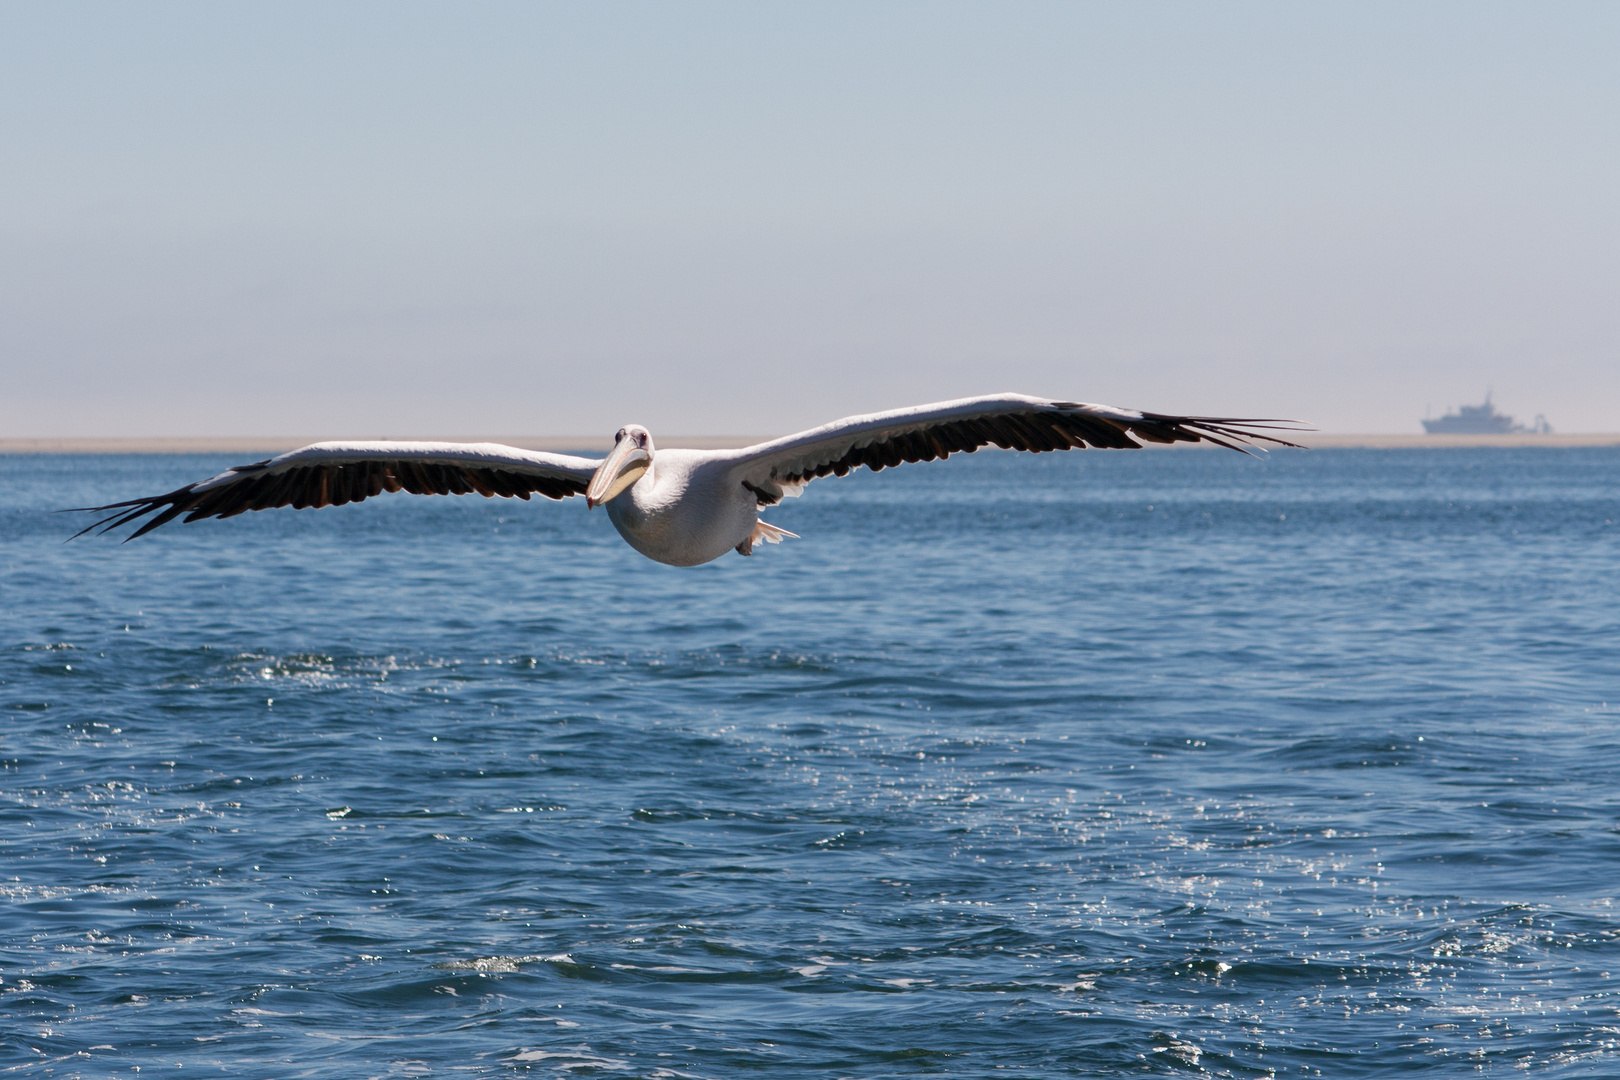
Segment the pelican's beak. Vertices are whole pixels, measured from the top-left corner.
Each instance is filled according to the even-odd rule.
[[[647,471],[651,464],[651,456],[647,450],[635,444],[634,439],[626,438],[620,441],[595,472],[587,488],[586,495],[587,505],[592,508],[615,497],[632,485]]]

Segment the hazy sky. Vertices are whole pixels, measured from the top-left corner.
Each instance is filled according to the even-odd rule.
[[[1493,392],[1503,409],[1571,431],[1620,428],[1620,4],[1012,4],[0,3],[0,435],[608,433],[627,420],[678,433],[777,433],[855,412],[1004,389],[1162,410],[1301,417],[1336,431],[1416,431],[1418,417]]]

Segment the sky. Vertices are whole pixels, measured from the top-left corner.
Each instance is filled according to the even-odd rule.
[[[1620,430],[1620,5],[1609,3],[486,3],[0,3],[0,436],[321,435],[603,435],[630,421],[678,434],[777,434],[859,412],[1003,390],[1171,412],[1299,418],[1335,432],[1418,432],[1418,419],[1492,394],[1503,410],[1568,432]]]

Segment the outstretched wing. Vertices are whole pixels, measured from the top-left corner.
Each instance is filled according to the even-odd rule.
[[[114,512],[76,533],[75,538],[98,528],[104,533],[154,513],[126,539],[134,539],[184,514],[184,522],[285,506],[301,509],[358,502],[386,491],[419,494],[477,494],[529,499],[533,492],[555,500],[583,493],[598,462],[592,459],[529,451],[494,443],[374,442],[328,442],[315,444],[261,462],[235,467],[211,478],[165,494],[81,509]]]
[[[739,479],[767,506],[797,493],[812,479],[832,474],[842,476],[863,464],[875,471],[906,462],[929,461],[992,444],[1002,448],[1038,452],[1079,448],[1138,449],[1143,443],[1208,442],[1250,453],[1260,441],[1291,447],[1297,445],[1271,433],[1303,430],[1294,421],[1169,415],[1128,410],[1105,405],[1057,401],[1010,393],[942,402],[908,409],[849,417],[817,428],[733,452]]]

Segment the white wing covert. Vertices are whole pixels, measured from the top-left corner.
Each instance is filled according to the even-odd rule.
[[[764,506],[798,494],[811,480],[828,475],[842,476],[863,464],[874,471],[908,462],[930,461],[988,446],[1036,452],[1083,448],[1138,449],[1144,443],[1207,442],[1250,453],[1260,441],[1287,446],[1297,445],[1267,432],[1299,430],[1295,421],[1188,416],[1139,412],[1105,405],[1047,400],[1013,393],[962,399],[841,419],[827,425],[734,452],[736,475]]]
[[[300,509],[357,502],[387,492],[405,491],[414,494],[476,494],[529,499],[533,492],[554,500],[583,494],[598,460],[531,451],[493,443],[374,442],[322,442],[274,458],[233,468],[213,477],[160,495],[85,508],[89,511],[116,511],[81,530],[79,536],[98,528],[104,533],[154,513],[126,539],[134,539],[184,514],[185,523],[211,517],[227,518],[247,511],[289,506]]]

